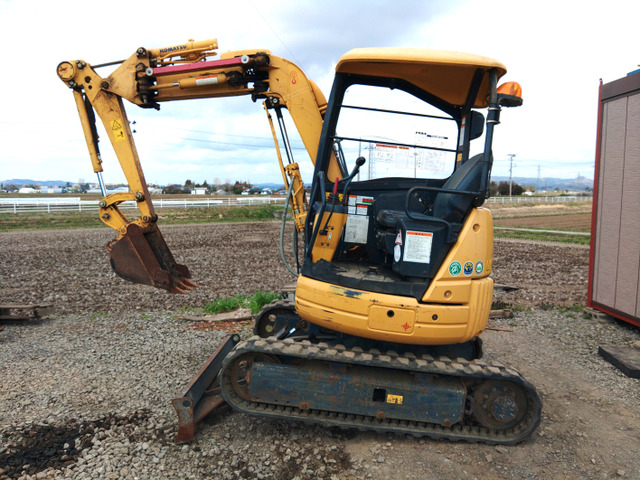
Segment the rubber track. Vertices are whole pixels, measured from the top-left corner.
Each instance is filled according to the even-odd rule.
[[[535,389],[514,369],[500,365],[489,365],[478,360],[470,361],[425,355],[419,358],[411,354],[399,355],[391,350],[383,354],[376,350],[363,351],[359,348],[348,349],[342,345],[315,344],[307,340],[297,341],[292,339],[278,340],[273,337],[263,338],[254,336],[237,345],[225,360],[220,375],[223,397],[234,409],[248,414],[272,418],[294,420],[330,426],[406,434],[455,441],[479,442],[490,444],[515,444],[525,439],[533,432],[540,422],[542,405]],[[460,377],[468,381],[483,380],[499,380],[513,382],[523,386],[526,393],[528,409],[521,422],[510,430],[498,430],[482,427],[464,418],[466,422],[447,427],[436,424],[387,418],[382,420],[375,417],[320,410],[302,410],[295,406],[285,406],[246,401],[237,395],[231,384],[230,372],[234,359],[246,353],[259,353],[297,357],[307,360],[317,360],[355,365],[362,365],[440,375]]]

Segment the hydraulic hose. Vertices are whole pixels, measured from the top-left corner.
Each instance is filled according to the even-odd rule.
[[[293,188],[293,181],[291,181],[288,190],[287,194],[282,218],[279,242],[280,252],[281,258],[284,264],[287,269],[292,275],[296,277],[298,276],[298,272],[293,270],[294,269],[290,266],[285,257],[284,244],[284,235],[286,223],[286,219],[288,212],[289,205],[289,201],[291,197]],[[293,253],[297,261],[297,242],[294,242],[292,238],[292,243]],[[297,239],[296,234],[296,230],[294,226],[294,233],[293,231],[294,239]]]

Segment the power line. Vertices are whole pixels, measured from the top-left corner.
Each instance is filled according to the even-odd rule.
[[[181,140],[223,145],[234,146],[240,146],[250,148],[261,148],[270,149],[274,148],[273,142],[266,145],[261,145],[242,143],[227,142],[186,137]],[[172,127],[170,130],[179,130],[187,132],[207,134],[208,135],[217,135],[230,137],[268,141],[273,140],[269,137],[264,137],[244,135],[221,133],[207,131],[188,129],[176,127]],[[297,150],[306,150],[305,146],[292,146],[292,149]],[[136,132],[145,135],[149,135],[149,132],[141,131]],[[150,134],[155,136],[155,132]],[[170,129],[167,126],[166,129]]]
[[[185,138],[182,140],[191,141],[205,143],[209,143],[214,144],[232,146],[237,146],[249,148],[264,149],[274,149],[274,144],[266,145],[261,145],[242,143],[223,142],[210,140],[201,139],[193,138]],[[303,147],[292,147],[292,149],[297,150],[307,150]]]
[[[271,137],[261,136],[255,136],[235,134],[224,133],[220,133],[209,131],[198,130],[182,128],[178,127],[172,127],[171,130],[178,130],[196,133],[200,133],[212,135],[216,135],[232,137],[245,138],[249,138],[263,140],[271,140]],[[170,129],[167,126],[166,129]]]
[[[281,43],[288,52],[295,62],[296,64],[300,64],[295,55],[274,29],[266,19],[257,7],[249,0],[249,2],[272,32]]]

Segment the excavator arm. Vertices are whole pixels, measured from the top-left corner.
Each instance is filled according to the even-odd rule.
[[[295,64],[263,50],[246,50],[227,52],[214,59],[218,42],[214,39],[155,49],[140,48],[107,77],[103,79],[95,70],[110,64],[92,66],[83,60],[61,62],[57,67],[58,76],[73,92],[94,171],[97,175],[103,196],[100,202],[100,220],[118,232],[118,237],[108,245],[114,272],[128,280],[165,289],[172,293],[183,293],[195,286],[187,267],[176,263],[156,224],[157,219],[125,111],[123,99],[141,107],[160,109],[160,102],[248,95],[254,101],[263,100],[274,139],[285,186],[291,193],[291,206],[297,231],[303,231],[308,207],[298,164],[294,162],[282,118],[282,108],[288,110],[309,155],[314,164],[327,103],[321,91]],[[102,177],[102,165],[95,122],[96,115],[100,118],[129,185],[130,193],[107,194]],[[118,205],[125,201],[135,201],[141,216],[132,222],[123,214]],[[270,110],[275,111],[284,141],[287,163],[282,159]],[[343,178],[344,170],[334,156],[329,169],[329,178]]]

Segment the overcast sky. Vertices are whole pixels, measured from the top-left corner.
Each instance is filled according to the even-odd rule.
[[[229,2],[192,0],[188,2],[152,1],[59,3],[48,0],[0,0],[0,37],[4,61],[0,83],[0,181],[12,178],[27,178],[35,180],[95,181],[72,94],[55,74],[59,61],[81,59],[93,64],[128,58],[138,47],[157,48],[195,39],[217,38],[221,51],[263,47],[298,64],[328,97],[335,65],[342,54],[355,47],[404,46],[464,51],[492,57],[507,65],[508,73],[502,80],[517,80],[523,87],[524,105],[517,109],[505,109],[494,140],[494,175],[508,175],[508,154],[515,154],[514,176],[543,177],[593,177],[598,84],[613,81],[638,68],[640,61],[637,32],[640,7],[638,0],[597,2],[578,1],[424,0],[409,1],[335,0],[309,1],[287,0]],[[127,105],[129,119],[136,122],[134,135],[148,183],[159,184],[212,181],[282,182],[263,108],[246,97],[164,103],[159,113]],[[124,179],[111,153],[106,135],[102,135],[100,144],[105,163],[105,182],[118,182]],[[306,182],[310,180],[310,162],[304,150],[296,149],[297,161],[302,164]]]

